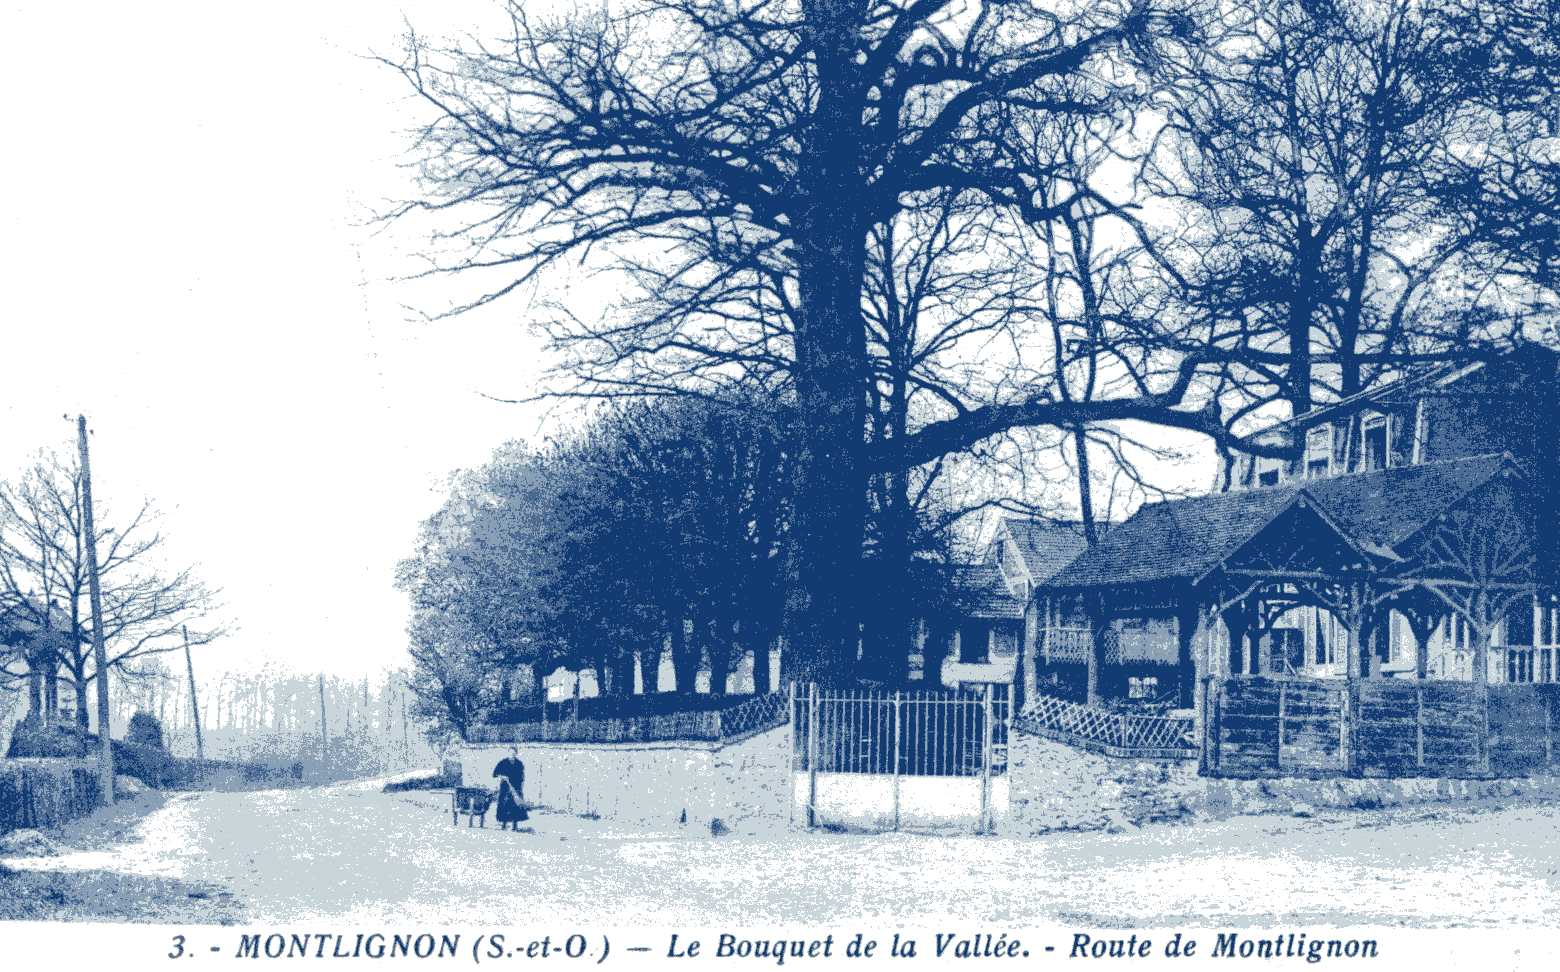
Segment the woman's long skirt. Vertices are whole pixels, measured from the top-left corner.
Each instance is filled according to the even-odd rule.
[[[503,781],[500,786],[497,803],[496,818],[499,823],[514,823],[528,820],[528,812],[525,806],[517,796],[513,788],[507,781]]]

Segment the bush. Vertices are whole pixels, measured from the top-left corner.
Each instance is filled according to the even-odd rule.
[[[162,728],[158,719],[149,713],[139,710],[130,719],[125,742],[130,744],[166,750]]]
[[[84,757],[93,738],[73,723],[56,722],[43,724],[35,717],[30,715],[16,724],[6,754],[7,758],[53,758],[76,759]]]

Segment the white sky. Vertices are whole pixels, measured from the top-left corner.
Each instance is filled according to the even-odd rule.
[[[16,476],[39,446],[70,447],[74,430],[61,416],[85,411],[93,428],[95,492],[112,513],[152,496],[163,510],[169,554],[221,589],[236,632],[196,661],[207,674],[269,660],[308,671],[358,675],[404,664],[405,601],[392,585],[394,563],[410,552],[418,523],[438,506],[450,470],[479,463],[504,439],[535,436],[539,412],[482,398],[525,394],[540,356],[523,323],[524,303],[452,322],[422,323],[403,305],[437,309],[437,298],[391,280],[413,244],[362,228],[363,218],[406,190],[399,168],[412,109],[400,77],[361,55],[396,52],[404,15],[424,33],[441,33],[493,17],[487,0],[234,4],[184,2],[63,4],[31,1],[0,10],[4,209],[0,213],[0,478]]]

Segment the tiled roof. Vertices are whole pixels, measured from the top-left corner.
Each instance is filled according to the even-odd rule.
[[[1019,619],[1023,617],[1024,605],[1009,589],[1000,571],[996,566],[987,564],[966,564],[957,566],[954,575],[953,594],[956,607],[970,616],[997,619]]]
[[[1086,549],[1087,544],[1079,524],[1049,519],[1022,517],[1005,517],[1003,523],[1017,548],[1026,568],[1036,584],[1043,584]]]
[[[1409,538],[1442,512],[1496,475],[1508,462],[1502,455],[1480,457],[1309,481],[1146,505],[1053,577],[1046,586],[1075,588],[1197,578],[1221,563],[1304,496],[1308,496],[1352,543],[1388,549]]]
[[[1440,513],[1489,480],[1510,460],[1498,454],[1428,464],[1405,466],[1369,473],[1305,482],[1306,491],[1355,539],[1380,546],[1396,547],[1432,521]]]
[[[1299,489],[1285,485],[1266,489],[1224,493],[1204,497],[1145,505],[1051,578],[1047,587],[1088,587],[1107,584],[1125,584],[1199,576],[1229,557],[1261,529],[1296,501]]]

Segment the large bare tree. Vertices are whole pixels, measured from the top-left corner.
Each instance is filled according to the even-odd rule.
[[[85,728],[88,719],[87,692],[94,679],[102,677],[93,660],[91,613],[88,609],[88,569],[80,471],[75,459],[46,453],[14,483],[0,483],[0,597],[14,620],[51,635],[23,659],[27,669],[8,673],[25,678],[42,669],[52,693],[56,675],[61,674],[75,691],[77,721]],[[168,573],[162,561],[165,551],[154,508],[146,502],[128,517],[117,517],[102,503],[96,511],[95,524],[102,603],[103,633],[109,669],[134,678],[136,659],[183,649],[186,626],[192,647],[212,642],[224,632],[216,617],[216,593],[196,578],[191,568]]]
[[[1123,111],[1192,40],[1190,18],[1137,2],[1050,5],[929,0],[642,0],[599,12],[539,20],[510,3],[507,36],[443,47],[415,35],[398,67],[434,112],[419,136],[426,193],[406,209],[451,214],[444,231],[456,258],[434,270],[496,275],[496,284],[469,302],[478,305],[512,293],[564,255],[606,251],[621,267],[670,298],[657,312],[603,324],[575,321],[570,344],[583,355],[584,393],[687,391],[753,369],[786,371],[801,418],[786,630],[793,652],[821,674],[839,671],[854,642],[854,580],[863,536],[865,475],[877,469],[908,469],[1019,426],[1144,419],[1222,436],[1218,417],[1192,395],[1202,357],[1154,357],[1123,396],[1082,401],[1058,399],[1051,387],[1029,389],[928,423],[913,434],[864,442],[868,356],[862,313],[870,234],[928,193],[961,193],[988,210],[1032,222],[1057,216],[1077,201],[1044,199],[1021,133],[1047,119]]]

